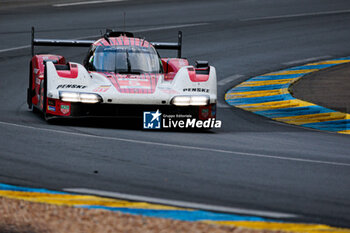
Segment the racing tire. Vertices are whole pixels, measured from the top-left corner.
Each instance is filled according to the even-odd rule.
[[[52,124],[50,123],[54,123],[58,120],[53,116],[51,115],[46,112],[47,110],[47,77],[47,68],[45,64],[44,76],[43,85],[43,104],[42,113],[44,118],[47,123]]]
[[[47,106],[47,67],[45,63],[44,77],[43,84],[43,106],[42,111],[44,119],[48,122],[49,122],[49,118],[47,112],[46,114]]]
[[[33,93],[33,84],[32,86],[33,81],[33,79],[32,81],[33,76],[32,61],[30,61],[29,78],[29,85],[27,91],[27,104],[29,109],[32,109],[33,107],[32,101]]]

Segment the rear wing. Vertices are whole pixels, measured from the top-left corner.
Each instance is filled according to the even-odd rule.
[[[177,57],[180,58],[181,58],[182,42],[182,31],[178,31],[178,41],[177,43],[165,42],[151,42],[152,45],[157,49],[178,50],[177,51]]]
[[[89,47],[96,41],[92,40],[74,40],[52,39],[41,39],[35,38],[35,31],[34,27],[32,27],[31,32],[31,48],[32,56],[36,55],[35,54],[35,46],[50,46],[71,47]],[[171,42],[150,42],[156,49],[173,50],[177,50],[177,57],[181,59],[182,41],[182,32],[178,30],[178,41],[177,43]],[[105,35],[106,36],[107,32]]]

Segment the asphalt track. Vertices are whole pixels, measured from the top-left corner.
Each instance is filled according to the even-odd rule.
[[[350,136],[311,130],[277,123],[262,117],[225,105],[224,100],[225,91],[249,77],[324,58],[344,57],[350,55],[349,38],[350,2],[345,0],[334,1],[330,0],[286,0],[246,1],[146,1],[127,1],[102,4],[55,7],[50,5],[31,7],[0,7],[0,74],[0,181],[4,183],[60,190],[70,188],[83,188],[116,192],[120,193],[253,210],[270,211],[297,215],[294,219],[350,227]],[[26,105],[26,88],[28,75],[30,27],[36,26],[39,37],[68,39],[89,37],[100,34],[100,28],[123,28],[123,11],[127,12],[127,30],[134,31],[152,41],[175,41],[177,30],[181,29],[184,35],[183,56],[192,60],[207,60],[217,68],[219,84],[219,101],[218,118],[223,121],[223,127],[209,132],[190,132],[144,131],[139,129],[138,122],[110,121],[101,123],[96,121],[63,123],[58,125],[47,124],[41,117],[30,112]],[[81,62],[86,49],[45,48],[37,51],[62,54],[71,60]]]

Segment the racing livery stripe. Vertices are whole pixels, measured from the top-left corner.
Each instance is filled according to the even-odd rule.
[[[115,38],[109,38],[110,44],[110,45],[114,45],[112,46],[117,45],[116,40]]]
[[[339,112],[301,100],[296,99],[289,93],[288,89],[290,85],[306,75],[314,72],[334,66],[350,62],[350,57],[341,58],[312,63],[262,75],[251,78],[244,82],[230,89],[225,95],[226,102],[231,105],[280,122],[321,130],[336,132],[346,134],[350,134],[350,114]]]
[[[123,42],[121,38],[119,37],[116,38],[117,42],[118,45],[123,45]]]
[[[34,202],[50,204],[71,206],[76,208],[101,209],[109,211],[114,211],[134,215],[139,215],[147,217],[153,217],[183,221],[202,222],[202,223],[224,225],[242,227],[250,229],[268,230],[275,231],[302,232],[325,233],[350,233],[350,229],[332,227],[325,225],[315,224],[295,223],[253,216],[235,214],[219,213],[211,211],[207,211],[187,208],[183,208],[159,204],[152,204],[144,202],[140,202],[128,201],[120,199],[101,197],[93,195],[83,195],[66,192],[52,191],[46,189],[32,188],[28,188],[5,184],[0,184],[0,196],[2,197]]]
[[[151,43],[150,43],[144,39],[131,37],[124,36],[121,36],[117,37],[110,37],[108,38],[109,42],[107,41],[105,40],[107,39],[102,38],[93,43],[93,45],[98,46],[108,46],[113,45],[111,46],[122,45],[138,46],[145,47],[150,47],[151,45]]]
[[[123,75],[111,73],[103,73],[103,75],[107,77],[116,89],[121,93],[129,93],[148,94],[152,94],[155,92],[158,81],[161,77],[161,74],[152,74],[148,73],[132,76],[134,75]]]
[[[104,46],[103,42],[100,40],[98,43],[103,46]]]

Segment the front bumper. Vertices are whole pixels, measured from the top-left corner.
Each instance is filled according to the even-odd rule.
[[[54,101],[48,101],[52,106],[48,105],[46,113],[47,117],[60,117],[67,118],[90,117],[109,117],[132,118],[142,118],[144,112],[151,112],[159,110],[161,113],[171,115],[192,115],[190,117],[204,120],[210,118],[216,118],[216,104],[212,104],[205,106],[185,106],[163,105],[151,105],[129,104],[107,104],[101,103],[95,104],[75,103],[63,102],[59,100]]]

